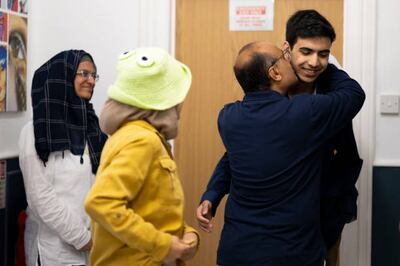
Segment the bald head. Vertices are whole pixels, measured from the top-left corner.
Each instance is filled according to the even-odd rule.
[[[286,94],[289,88],[296,84],[297,84],[297,78],[289,62],[285,60],[279,60],[284,59],[282,50],[275,45],[265,41],[258,41],[247,44],[240,50],[235,63],[234,68],[235,75],[238,81],[245,93],[255,91],[275,90],[282,94]],[[276,66],[272,68],[271,66]]]
[[[245,92],[269,90],[271,85],[270,79],[267,73],[269,67],[282,55],[282,51],[277,46],[265,41],[256,41],[248,44],[241,48],[235,62],[234,69],[235,75],[239,83]]]
[[[258,42],[253,42],[246,45],[241,48],[237,57],[235,64],[235,68],[242,68],[250,62],[254,56],[258,54],[266,57],[270,57],[270,60],[274,60],[272,59],[281,55],[281,51],[277,46],[265,41],[256,41]]]

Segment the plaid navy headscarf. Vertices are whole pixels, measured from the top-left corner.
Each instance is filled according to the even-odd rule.
[[[95,174],[99,164],[101,152],[107,137],[100,129],[98,119],[93,109],[92,104],[77,95],[74,88],[74,80],[78,66],[83,56],[87,55],[93,60],[89,54],[82,50],[71,50],[60,52],[35,71],[32,84],[32,94],[33,120],[36,152],[45,165],[50,153],[56,151],[70,150],[72,154],[81,156],[81,163],[83,163],[83,155],[86,143],[88,145],[92,168],[92,172]]]

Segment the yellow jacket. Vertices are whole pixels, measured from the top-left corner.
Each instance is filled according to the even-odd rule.
[[[109,138],[104,147],[95,183],[91,189],[85,201],[85,208],[92,219],[92,229],[93,245],[90,259],[91,265],[102,266],[147,265],[161,265],[169,250],[171,243],[171,235],[175,235],[181,238],[185,232],[196,232],[193,228],[186,225],[183,219],[184,199],[183,191],[176,170],[176,164],[172,158],[169,145],[153,126],[143,120],[127,122]]]

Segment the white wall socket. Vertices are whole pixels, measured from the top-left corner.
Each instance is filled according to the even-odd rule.
[[[383,114],[399,114],[399,100],[400,96],[398,95],[380,95],[380,113]]]

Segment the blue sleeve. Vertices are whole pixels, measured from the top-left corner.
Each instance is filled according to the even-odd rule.
[[[350,122],[333,138],[332,147],[336,152],[330,165],[325,178],[326,185],[322,191],[324,197],[340,197],[340,206],[338,207],[348,223],[357,217],[357,202],[358,192],[356,186],[356,184],[364,161],[360,158],[353,130],[352,123]],[[325,94],[334,90],[332,83],[331,85],[329,74],[333,71],[330,69],[319,76],[316,83],[317,93]]]
[[[333,161],[332,168],[337,170],[340,176],[332,176],[332,179],[337,180],[342,180],[342,186],[339,195],[342,205],[340,208],[347,222],[349,222],[357,218],[357,202],[358,192],[356,187],[356,183],[360,174],[363,162],[359,155],[353,129],[351,123],[343,129],[337,137],[336,147],[337,153]]]
[[[352,187],[356,184],[362,165],[362,161],[359,156],[357,145],[354,134],[351,122],[337,135],[337,141],[335,147],[337,151],[336,155],[337,167],[342,168],[347,168],[350,170],[344,170],[347,178],[343,179],[345,180],[344,186],[347,190]],[[333,165],[334,168],[336,165]]]
[[[207,188],[205,192],[201,198],[201,202],[205,200],[209,200],[212,204],[212,215],[215,216],[216,211],[219,204],[223,197],[230,192],[231,175],[229,165],[229,159],[226,151],[220,160],[217,165],[208,183]]]
[[[329,64],[325,74],[327,78],[325,86],[329,87],[327,91],[326,95],[317,94],[309,97],[312,112],[311,123],[315,130],[316,134],[315,138],[320,141],[324,141],[334,136],[347,124],[354,118],[361,108],[365,99],[365,94],[360,85],[354,80],[349,77],[346,72],[338,69],[333,65]],[[307,97],[303,95],[299,97]]]

